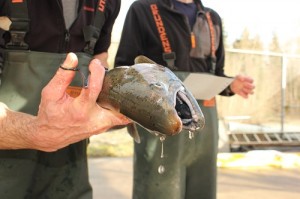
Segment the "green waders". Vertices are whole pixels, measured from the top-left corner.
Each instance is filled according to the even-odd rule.
[[[89,183],[88,178],[87,158],[86,153],[87,141],[82,141],[69,146],[55,152],[48,153],[35,150],[0,150],[0,198],[7,199],[88,199],[92,198],[92,189]],[[67,54],[45,53],[40,52],[11,50],[4,52],[4,68],[1,79],[0,96],[0,101],[6,103],[10,109],[35,115],[37,113],[40,100],[41,90],[55,74],[58,68],[65,58]],[[82,53],[77,54],[79,62],[80,70],[87,74],[88,66],[92,56]],[[83,81],[79,73],[75,78],[71,85],[81,86]]]
[[[141,144],[135,143],[134,148],[134,171],[133,194],[133,199],[215,199],[216,195],[217,181],[216,183],[217,171],[218,133],[218,121],[216,105],[214,103],[210,104],[205,101],[198,101],[205,118],[205,124],[204,129],[194,134],[194,138],[190,139],[188,132],[182,132],[175,136],[167,137],[163,143],[164,149],[164,158],[161,158],[161,151],[162,145],[159,137],[154,136],[141,127],[137,127],[141,138]],[[165,170],[164,174],[158,174],[158,167],[164,164]],[[180,72],[176,75],[183,80],[186,77],[187,73],[180,74]]]

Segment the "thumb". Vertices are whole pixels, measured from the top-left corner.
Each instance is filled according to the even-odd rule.
[[[75,53],[68,53],[66,58],[65,60],[54,76],[45,88],[45,92],[49,91],[50,93],[51,91],[51,98],[54,99],[59,99],[65,95],[65,92],[67,88],[72,81],[75,75],[76,71],[72,70],[76,68],[78,63],[78,59]]]

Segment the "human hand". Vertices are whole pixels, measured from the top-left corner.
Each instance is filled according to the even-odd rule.
[[[105,71],[100,62],[96,59],[91,61],[89,66],[90,74],[87,88],[82,89],[80,95],[74,99],[66,93],[67,86],[68,87],[75,75],[75,71],[64,70],[59,68],[55,76],[42,91],[42,97],[36,122],[37,129],[32,138],[33,143],[36,149],[47,151],[54,151],[58,149],[87,138],[93,135],[106,131],[112,127],[120,125],[125,125],[132,122],[122,114],[101,108],[96,102],[96,100],[101,90]],[[74,68],[77,66],[78,62],[76,55],[70,52],[62,66],[68,68]]]
[[[253,79],[250,77],[241,75],[237,75],[234,79],[232,83],[230,85],[231,90],[236,94],[237,94],[243,97],[244,98],[248,98],[249,95],[254,93],[253,92],[254,88],[255,88]]]

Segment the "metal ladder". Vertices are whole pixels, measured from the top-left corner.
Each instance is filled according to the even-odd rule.
[[[232,146],[300,146],[300,132],[283,132],[285,133],[279,132],[246,132],[248,133],[242,132],[233,132],[235,133],[230,132],[229,134],[228,132],[229,138],[229,144]]]

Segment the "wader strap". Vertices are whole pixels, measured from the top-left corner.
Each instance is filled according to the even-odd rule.
[[[94,53],[94,48],[98,39],[100,35],[101,30],[105,20],[105,16],[104,14],[106,6],[106,1],[104,0],[99,0],[98,3],[97,10],[96,8],[95,15],[94,24],[92,25],[87,26],[83,28],[84,36],[85,40],[87,43],[86,47],[84,48],[84,52],[89,53],[87,54],[93,55]]]
[[[211,66],[210,73],[215,74],[216,66],[216,58],[215,51],[216,53],[215,45],[216,41],[215,43],[215,31],[213,25],[213,23],[211,17],[210,12],[206,12],[205,14],[209,25],[210,34],[211,42]]]
[[[28,14],[27,1],[25,0],[9,0],[10,4],[11,14],[10,19],[12,22],[9,32],[11,37],[10,40],[5,46],[7,49],[20,49],[27,50],[29,47],[27,43],[25,41],[25,36],[29,29],[29,19]]]
[[[164,51],[162,56],[164,61],[167,63],[168,68],[169,68],[172,70],[177,70],[179,69],[175,66],[176,54],[172,50],[168,36],[166,32],[166,30],[160,14],[159,11],[157,4],[150,4],[150,8],[152,12],[153,17],[160,37],[162,46]]]
[[[206,18],[209,26],[210,35],[211,47],[211,55],[210,59],[211,63],[211,68],[209,72],[213,74],[215,74],[216,66],[216,58],[215,51],[216,53],[215,44],[216,44],[215,37],[215,31],[211,17],[211,15],[209,11],[205,11],[205,7],[203,5],[201,1],[195,0],[194,0],[195,4],[196,4],[199,11],[204,11],[205,13]]]

